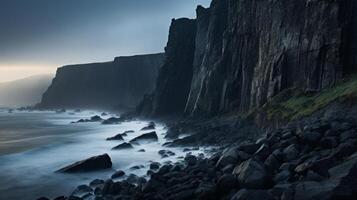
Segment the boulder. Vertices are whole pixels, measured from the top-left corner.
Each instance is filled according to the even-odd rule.
[[[259,189],[269,187],[270,179],[271,178],[268,173],[263,163],[253,158],[243,162],[238,166],[234,169],[233,174],[237,176],[240,185],[245,188],[254,189]]]
[[[300,139],[305,143],[307,143],[313,145],[317,145],[322,136],[323,135],[319,132],[313,131],[305,131],[299,134],[300,135]]]
[[[222,176],[221,176],[218,181],[217,184],[217,189],[218,193],[223,194],[225,194],[236,188],[238,185],[237,179],[231,174],[226,174]]]
[[[125,175],[125,172],[121,170],[119,170],[115,172],[111,177],[112,179],[119,178]]]
[[[247,142],[242,142],[238,147],[238,149],[246,153],[251,154],[255,153],[259,148],[260,146],[258,144],[251,142],[249,142],[245,141]]]
[[[222,168],[223,168],[228,165],[232,164],[236,164],[239,160],[238,152],[239,150],[235,147],[233,148],[228,148],[223,151],[219,159],[216,164],[217,167]]]
[[[85,185],[81,185],[79,186],[72,192],[71,196],[79,197],[83,198],[82,197],[85,195],[94,191],[93,190],[90,186]]]
[[[58,170],[57,172],[66,173],[71,173],[82,172],[99,170],[103,169],[107,169],[112,167],[112,164],[111,159],[108,154],[102,154],[104,155],[95,156],[82,161],[77,162],[65,167]]]
[[[299,156],[299,149],[297,145],[295,144],[293,144],[289,146],[284,149],[282,153],[283,153],[284,161],[291,161],[295,159]]]
[[[121,118],[111,117],[107,119],[102,122],[103,125],[117,124],[122,122],[125,120]]]
[[[274,197],[266,190],[250,190],[242,189],[234,195],[231,199],[232,200],[258,200],[262,199],[267,200],[274,200]]]
[[[130,143],[134,143],[142,141],[158,141],[158,137],[155,131],[147,133],[146,133],[134,138],[135,139],[130,140]]]
[[[122,134],[118,134],[112,137],[107,138],[106,140],[124,140],[122,136]]]
[[[214,184],[210,183],[203,183],[198,186],[194,193],[196,197],[195,199],[202,200],[215,200],[217,199],[216,194],[216,186]]]
[[[156,125],[155,124],[154,122],[150,122],[147,126],[142,128],[141,130],[154,130]]]
[[[119,144],[119,145],[112,148],[112,150],[117,150],[128,149],[135,148],[129,143],[125,142],[121,144]]]
[[[104,184],[104,180],[98,179],[94,179],[96,180],[91,181],[89,185],[92,187],[95,187],[99,185]]]
[[[156,162],[154,162],[150,164],[150,169],[152,170],[156,170],[160,168],[160,163]]]
[[[306,181],[300,182],[296,185],[295,192],[295,199],[303,199],[310,200],[319,199],[323,200],[338,199],[353,199],[357,194],[357,190],[356,186],[357,182],[357,154],[346,161],[335,167],[329,169],[330,178],[320,182],[312,181]]]
[[[197,159],[196,156],[195,156],[188,154],[187,154],[184,159],[187,163],[189,165],[195,165],[197,163]]]

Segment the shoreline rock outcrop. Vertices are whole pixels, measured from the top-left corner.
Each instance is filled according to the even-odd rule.
[[[112,167],[112,164],[111,159],[108,154],[104,154],[102,155],[96,156],[86,159],[82,161],[79,161],[60,169],[56,172],[65,173],[72,173],[85,172],[98,170],[107,169]]]

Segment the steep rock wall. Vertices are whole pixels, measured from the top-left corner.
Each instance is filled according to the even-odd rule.
[[[156,91],[150,95],[146,95],[139,106],[137,108],[138,112],[144,115],[155,115],[153,116],[172,114],[183,113],[190,89],[192,77],[192,68],[194,56],[196,29],[196,22],[197,21],[185,18],[173,19],[171,24],[168,41],[165,51],[166,59],[165,57],[164,65],[160,68],[159,75],[156,82]]]
[[[185,111],[187,115],[211,115],[234,110],[244,111],[261,106],[278,93],[286,88],[295,87],[308,91],[318,91],[333,84],[344,75],[356,71],[356,16],[357,2],[352,0],[338,0],[334,1],[316,0],[213,0],[210,9],[198,8],[196,47],[191,88]]]
[[[154,88],[159,69],[163,62],[164,58],[164,54],[154,54],[150,55],[146,55],[122,57],[117,57],[113,62],[86,64],[73,65],[61,67],[57,71],[56,76],[53,80],[51,85],[43,95],[40,107],[45,108],[107,108],[107,109],[116,107],[121,108],[127,108],[134,107],[145,93],[151,92]]]

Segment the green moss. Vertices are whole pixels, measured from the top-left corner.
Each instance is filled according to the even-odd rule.
[[[328,88],[318,93],[314,94],[305,94],[304,92],[293,89],[289,89],[281,93],[275,97],[268,103],[262,108],[266,113],[269,120],[276,118],[286,120],[292,120],[311,115],[313,113],[338,100],[344,100],[350,98],[355,99],[357,96],[357,76],[353,76],[349,78],[340,82],[334,87]]]

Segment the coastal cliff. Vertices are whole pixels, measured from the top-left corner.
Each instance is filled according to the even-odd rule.
[[[159,70],[163,62],[164,54],[154,54],[150,55],[144,55],[124,57],[118,57],[112,62],[73,65],[61,67],[57,71],[56,76],[53,80],[51,85],[43,95],[42,100],[38,107],[45,108],[103,108],[108,109],[117,108],[121,109],[134,107],[144,94],[153,90],[155,81]]]
[[[337,1],[304,0],[300,1],[237,0],[213,0],[209,9],[198,6],[195,32],[193,40],[183,33],[179,37],[180,31],[171,31],[167,48],[175,51],[174,56],[167,56],[165,63],[171,63],[172,67],[168,67],[160,72],[157,84],[166,90],[157,89],[151,98],[155,98],[150,107],[152,111],[145,111],[154,115],[163,112],[157,112],[162,103],[169,105],[186,105],[184,109],[180,106],[176,106],[173,113],[168,108],[164,114],[183,113],[189,116],[210,116],[234,111],[243,113],[261,107],[272,100],[275,96],[286,89],[293,88],[308,93],[315,93],[333,86],[346,75],[356,72],[356,47],[357,21],[355,13],[357,9],[357,3],[351,0]],[[188,43],[183,48],[174,44],[183,42],[180,38],[184,38],[185,42],[192,41],[191,47],[187,49]],[[185,67],[174,66],[172,63],[179,63],[185,60]],[[175,77],[175,75],[187,74],[185,80]],[[185,91],[190,80],[188,96],[180,91]],[[187,58],[194,55],[191,63]],[[192,30],[192,28],[180,27],[186,30]],[[144,107],[142,102],[138,109]],[[174,21],[171,27],[176,27]],[[179,95],[181,98],[172,98]]]
[[[168,42],[165,51],[166,58],[163,65],[160,69],[158,77],[156,81],[156,90],[151,94],[145,96],[141,103],[137,108],[138,112],[144,115],[156,115],[154,116],[180,113],[184,110],[190,89],[192,74],[195,44],[194,44],[196,32],[196,20],[186,19],[188,18],[176,19],[178,20],[173,19],[170,29]]]

